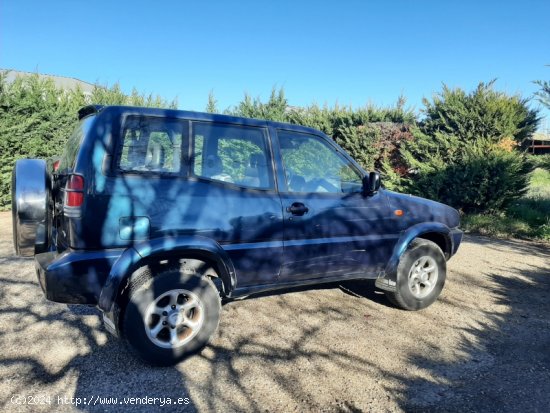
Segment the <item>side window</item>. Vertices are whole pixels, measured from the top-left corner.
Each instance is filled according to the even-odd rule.
[[[261,189],[273,188],[272,174],[268,162],[269,156],[267,139],[265,129],[253,127],[246,127],[198,122],[194,122],[193,127],[193,172],[196,176],[218,181],[233,183],[242,186]]]
[[[362,188],[362,176],[352,165],[331,146],[319,138],[312,135],[290,132],[279,130],[278,135],[282,158],[285,170],[289,192],[347,193],[360,192]]]
[[[80,121],[67,141],[62,155],[60,161],[59,170],[65,170],[74,167],[78,151],[83,140],[90,128],[96,116],[88,116]]]
[[[179,173],[181,164],[182,148],[182,132],[184,123],[180,121],[160,118],[136,117],[132,116],[126,119],[123,128],[118,169],[127,172]]]

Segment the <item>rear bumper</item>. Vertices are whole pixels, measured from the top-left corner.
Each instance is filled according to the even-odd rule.
[[[56,302],[71,304],[82,304],[97,305],[100,294],[112,266],[122,253],[122,249],[91,251],[79,251],[70,249],[60,253],[54,251],[35,255],[35,266],[39,282],[47,299]]]

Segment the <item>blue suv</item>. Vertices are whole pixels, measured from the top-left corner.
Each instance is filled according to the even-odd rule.
[[[47,299],[58,302],[96,306],[102,311],[107,329],[127,342],[131,350],[150,363],[169,366],[200,350],[216,331],[223,300],[284,288],[355,279],[372,279],[394,305],[410,311],[425,308],[437,299],[446,279],[446,261],[455,254],[462,238],[457,210],[439,203],[382,189],[378,172],[366,172],[328,136],[311,128],[268,121],[182,111],[116,106],[88,106],[79,111],[80,123],[69,139],[60,159],[54,163],[41,160],[19,160],[12,175],[14,243],[17,254],[35,256],[37,276]]]

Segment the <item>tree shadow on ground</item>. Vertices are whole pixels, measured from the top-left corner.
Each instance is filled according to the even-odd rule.
[[[550,386],[550,337],[548,325],[550,282],[549,268],[538,264],[515,268],[504,261],[501,268],[480,269],[477,275],[456,271],[451,275],[467,295],[482,289],[491,296],[492,303],[483,306],[455,295],[443,294],[436,310],[411,313],[389,307],[381,294],[375,292],[371,282],[355,282],[311,288],[299,288],[225,304],[218,336],[199,355],[172,368],[153,368],[138,361],[123,348],[120,342],[105,334],[96,310],[88,307],[60,305],[46,302],[36,282],[30,260],[12,261],[2,261],[0,319],[5,326],[0,333],[0,342],[5,350],[0,356],[4,393],[2,408],[10,411],[10,395],[37,391],[89,400],[94,397],[134,397],[189,398],[190,404],[169,407],[170,411],[259,411],[293,407],[302,411],[338,411],[347,412],[372,410],[365,401],[365,394],[353,393],[358,381],[365,379],[365,393],[372,391],[376,400],[395,401],[395,408],[407,411],[545,411],[550,401],[544,390]],[[430,319],[447,311],[471,317],[466,324],[448,327],[440,316],[438,327],[459,337],[449,357],[443,357],[434,326],[430,328]],[[400,327],[403,335],[412,334],[402,325],[413,319],[426,323],[426,334],[412,335],[416,346],[399,348],[401,344],[384,342],[384,333]],[[166,411],[158,405],[128,406],[77,406],[82,411]],[[490,242],[484,238],[469,237],[468,242],[492,248],[512,248],[527,253],[531,247],[505,241]],[[393,361],[379,358],[384,351],[406,360],[407,370],[395,369]],[[358,332],[362,336],[372,335],[372,339],[354,345]],[[534,252],[550,260],[550,252],[541,249]],[[59,411],[56,404],[42,411]]]
[[[102,326],[99,313],[94,307],[56,304],[46,301],[35,278],[33,259],[14,257],[3,249],[0,259],[0,323],[4,326],[0,331],[0,343],[3,350],[0,354],[0,364],[2,388],[0,404],[5,412],[18,407],[25,411],[53,411],[68,410],[117,412],[127,410],[148,412],[162,410],[191,412],[197,410],[186,389],[182,374],[175,368],[156,369],[143,364],[125,350],[119,341],[109,336]],[[187,398],[187,404],[160,408],[159,401],[154,405],[139,405],[128,406],[119,404],[124,397],[131,398],[154,397],[173,400]],[[51,404],[21,406],[13,405],[12,396],[31,396],[46,395],[51,397]],[[99,398],[105,399],[117,397],[117,404],[101,404]],[[58,396],[64,400],[59,404]]]
[[[480,411],[491,412],[546,411],[550,403],[550,396],[546,390],[550,387],[550,331],[549,327],[550,301],[550,251],[542,245],[524,243],[514,240],[494,240],[484,237],[468,237],[468,242],[492,249],[506,248],[542,257],[547,264],[516,266],[505,261],[498,267],[485,269],[480,268],[477,275],[455,273],[463,285],[485,290],[491,297],[491,304],[482,306],[471,300],[467,306],[459,297],[451,298],[444,296],[440,300],[450,311],[478,313],[467,326],[455,327],[462,337],[456,349],[457,359],[451,361],[439,360],[427,351],[408,354],[409,364],[417,366],[427,372],[430,379],[412,379],[396,375],[395,379],[406,384],[405,390],[399,395],[400,405],[406,411],[433,412],[446,411]],[[479,278],[483,278],[484,282],[480,284]]]

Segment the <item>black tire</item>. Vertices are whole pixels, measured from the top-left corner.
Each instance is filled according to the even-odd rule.
[[[446,260],[444,254],[437,244],[431,241],[423,239],[415,239],[410,244],[408,248],[401,257],[397,270],[396,292],[384,292],[391,303],[400,308],[411,311],[420,310],[429,306],[437,300],[444,286],[446,278]],[[429,257],[432,259],[426,265],[432,263],[437,269],[437,273],[433,288],[430,284],[431,289],[421,293],[423,283],[418,279],[412,280],[412,284],[419,284],[414,286],[414,293],[409,283],[409,277],[414,278],[414,271],[419,265],[424,257]]]
[[[221,302],[219,294],[211,279],[198,272],[193,274],[181,272],[177,267],[162,270],[154,276],[148,267],[144,267],[135,273],[129,286],[126,303],[120,315],[120,329],[122,338],[132,352],[148,363],[161,366],[168,366],[173,365],[198,352],[208,343],[218,326],[221,308]],[[191,330],[194,335],[185,344],[168,348],[157,345],[150,336],[151,327],[146,325],[144,318],[152,306],[156,311],[158,303],[152,304],[165,294],[172,294],[177,290],[184,290],[194,294],[200,303],[200,307],[192,310],[194,316],[196,309],[201,317],[201,326],[196,330]],[[157,342],[162,342],[158,337],[169,335],[171,332],[169,324],[157,334]],[[181,294],[183,299],[187,298],[187,294]],[[170,320],[166,317],[158,320]],[[176,313],[181,310],[172,310]]]

